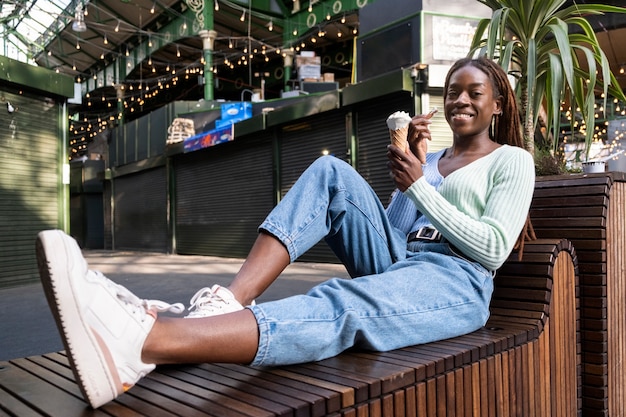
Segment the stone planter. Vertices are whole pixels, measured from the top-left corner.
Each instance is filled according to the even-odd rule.
[[[601,173],[605,172],[606,168],[606,164],[605,161],[590,161],[586,162],[582,162],[582,168],[584,173]]]

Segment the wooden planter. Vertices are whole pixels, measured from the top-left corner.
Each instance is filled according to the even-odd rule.
[[[542,177],[538,177],[531,209],[531,215],[538,238],[566,238],[572,241],[578,257],[580,278],[580,338],[582,349],[582,383],[580,395],[583,415],[588,417],[601,416],[618,416],[626,414],[626,202],[626,173],[612,172],[608,173]]]

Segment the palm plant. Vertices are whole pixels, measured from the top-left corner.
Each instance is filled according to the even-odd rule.
[[[593,139],[596,96],[601,94],[605,103],[609,95],[626,102],[625,97],[610,68],[608,60],[600,45],[592,27],[584,16],[608,13],[626,13],[626,8],[597,4],[575,4],[564,8],[565,0],[476,0],[493,10],[491,18],[481,20],[473,40],[470,55],[480,53],[497,60],[502,67],[517,79],[516,88],[527,147],[533,153],[535,149],[535,133],[540,111],[545,110],[546,133],[551,136],[552,152],[557,152],[562,102],[569,102],[572,109],[579,109],[586,124],[584,156],[586,160]]]

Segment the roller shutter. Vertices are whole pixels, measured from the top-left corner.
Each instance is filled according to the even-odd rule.
[[[444,99],[441,94],[442,92],[436,93],[438,94],[432,93],[428,95],[429,104],[427,108],[437,107],[440,110],[431,118],[432,123],[430,126],[432,140],[429,143],[429,152],[434,152],[451,146],[452,142],[452,132],[445,118],[444,111]]]
[[[232,257],[245,257],[257,236],[257,228],[272,208],[274,200],[272,146],[272,134],[264,133],[252,139],[242,138],[237,141],[207,149],[177,156],[174,161],[176,220],[175,229],[177,254],[195,254]]]
[[[35,256],[34,245],[36,235],[40,230],[60,227],[60,196],[61,184],[59,164],[62,132],[59,123],[62,118],[62,107],[53,100],[31,96],[25,93],[14,94],[5,90],[0,93],[0,103],[4,106],[0,114],[0,287],[15,286],[37,281],[38,275]],[[9,114],[6,105],[9,101],[18,110]]]
[[[103,226],[104,230],[103,243],[104,249],[112,250],[113,246],[112,217],[112,194],[113,196],[112,187],[112,181],[104,181],[103,186]]]
[[[358,143],[358,169],[361,174],[371,185],[383,203],[387,203],[389,197],[395,186],[389,176],[387,165],[386,147],[390,142],[386,120],[389,115],[396,111],[404,111],[413,115],[413,100],[408,91],[381,97],[373,101],[368,101],[357,107],[356,112],[356,128]]]
[[[114,178],[114,249],[145,250],[163,252],[168,251],[167,195],[166,168],[162,166],[157,168],[143,171],[133,174]]]

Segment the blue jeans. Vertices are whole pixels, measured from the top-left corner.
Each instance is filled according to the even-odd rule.
[[[293,261],[323,238],[346,267],[353,279],[333,278],[313,288],[305,295],[298,295],[249,307],[256,317],[260,333],[258,350],[252,366],[281,365],[314,361],[334,356],[351,347],[379,351],[385,351],[466,334],[482,327],[489,316],[489,304],[493,288],[492,273],[480,265],[457,256],[446,243],[406,242],[406,236],[390,223],[383,206],[370,186],[349,164],[330,156],[318,158],[304,173],[261,225],[260,229],[275,236],[285,245]]]

